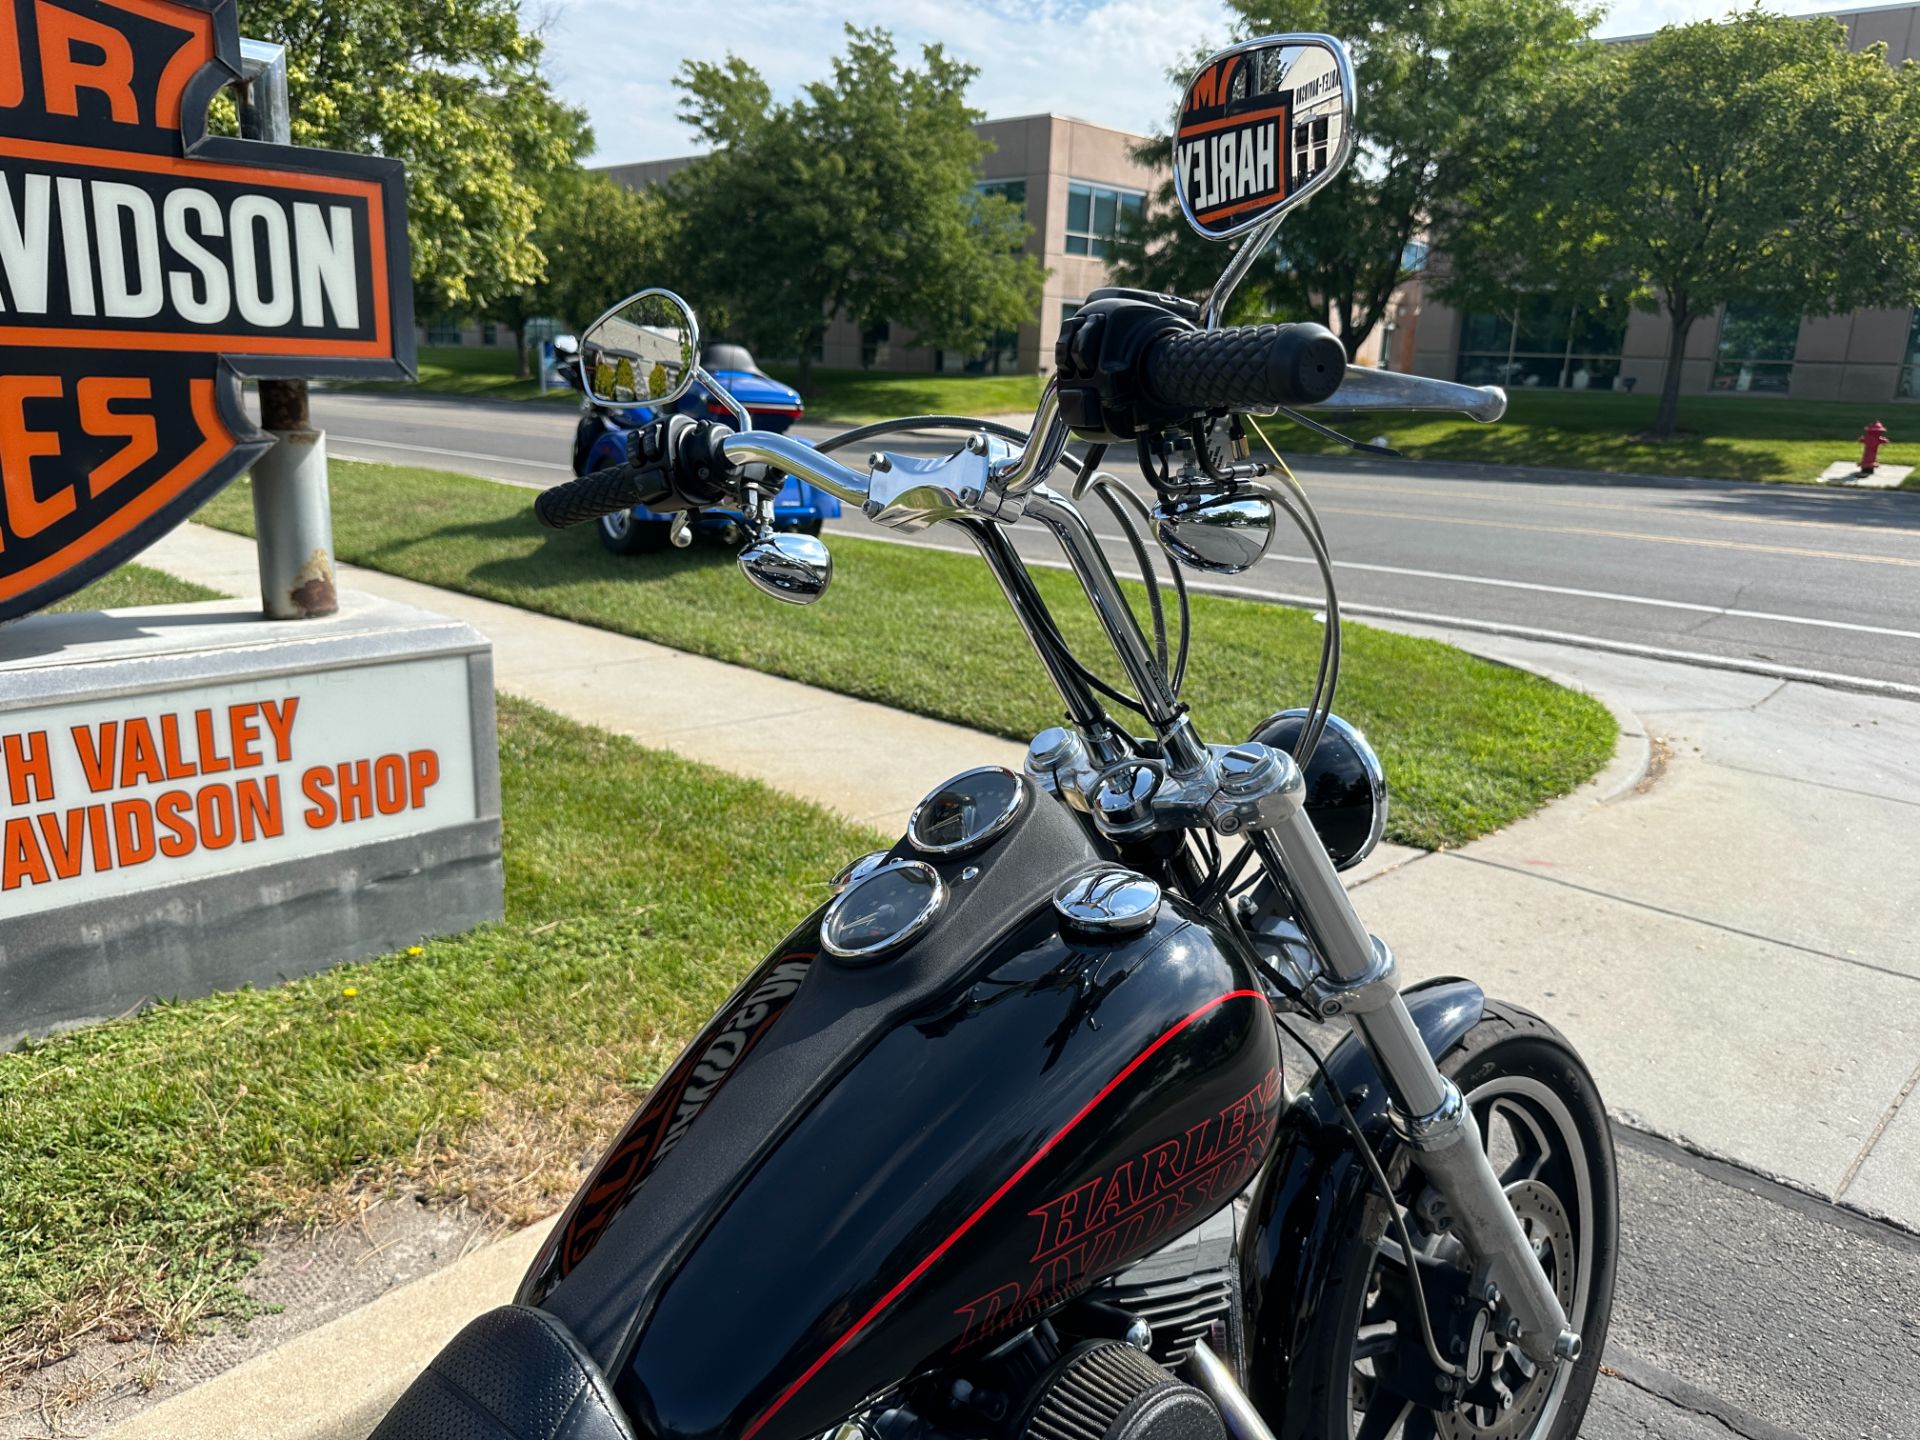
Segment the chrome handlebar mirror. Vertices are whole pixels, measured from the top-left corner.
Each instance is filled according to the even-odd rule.
[[[699,337],[696,318],[684,299],[665,289],[647,289],[627,298],[601,315],[582,335],[579,345],[583,388],[594,401],[611,405],[668,406],[686,393],[698,376]]]
[[[1177,561],[1202,572],[1233,575],[1247,571],[1265,555],[1275,537],[1276,519],[1272,502],[1259,494],[1201,496],[1159,504],[1153,511],[1156,535],[1164,549]]]
[[[826,545],[816,537],[790,532],[766,535],[741,549],[737,564],[755,587],[776,599],[795,605],[810,605],[823,597],[832,580],[832,560]]]
[[[1345,166],[1353,150],[1355,89],[1351,61],[1343,42],[1324,34],[1272,35],[1242,42],[1212,55],[1188,83],[1176,122],[1173,161],[1177,197],[1189,226],[1207,239],[1227,239],[1247,232],[1301,204],[1332,181]]]

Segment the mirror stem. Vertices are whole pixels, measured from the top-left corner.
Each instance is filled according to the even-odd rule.
[[[1204,316],[1204,329],[1211,331],[1221,329],[1227,304],[1253,263],[1273,239],[1285,217],[1284,212],[1277,214],[1250,234],[1223,271],[1207,300]]]

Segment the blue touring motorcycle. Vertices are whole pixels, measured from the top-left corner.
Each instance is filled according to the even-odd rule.
[[[631,432],[675,413],[743,429],[735,407],[745,410],[756,432],[783,434],[805,414],[799,392],[763,372],[743,345],[712,342],[701,349],[700,368],[705,381],[695,383],[671,405],[606,405],[583,390],[582,411],[573,442],[572,465],[577,477],[624,461]],[[597,530],[604,545],[618,554],[653,553],[674,542],[676,517],[638,506],[601,517]],[[796,477],[789,477],[774,502],[774,525],[781,530],[819,536],[826,519],[839,517],[842,506],[831,494]],[[747,536],[745,514],[718,507],[701,513],[678,531],[683,540],[701,532],[734,544]],[[571,362],[562,367],[570,384],[580,386],[580,366]]]

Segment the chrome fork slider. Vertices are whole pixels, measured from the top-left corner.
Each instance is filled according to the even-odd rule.
[[[1578,1357],[1581,1344],[1500,1183],[1471,1114],[1455,1085],[1440,1074],[1394,983],[1392,957],[1367,934],[1304,811],[1270,828],[1252,832],[1250,840],[1271,874],[1285,877],[1297,904],[1303,929],[1324,970],[1308,987],[1322,1017],[1348,1016],[1382,1073],[1400,1132],[1409,1139],[1414,1161],[1446,1202],[1467,1248],[1486,1269],[1522,1330],[1516,1344],[1539,1364]]]

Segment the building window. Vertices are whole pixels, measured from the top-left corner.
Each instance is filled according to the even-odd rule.
[[[881,322],[864,328],[861,338],[861,367],[867,369],[887,366],[889,358],[890,322]]]
[[[1456,378],[1463,383],[1524,388],[1554,388],[1576,390],[1612,390],[1617,381],[1627,316],[1621,306],[1597,312],[1568,306],[1550,296],[1534,296],[1520,302],[1512,312],[1501,314],[1470,312],[1463,316]]]
[[[458,320],[443,318],[431,319],[427,322],[425,344],[437,346],[457,346],[463,343],[462,331]]]
[[[1712,386],[1715,391],[1781,393],[1789,390],[1800,322],[1798,314],[1783,314],[1765,306],[1729,304],[1721,322]]]
[[[1897,393],[1902,398],[1920,398],[1920,308],[1916,308],[1911,321],[1904,362],[1899,379]]]
[[[493,322],[485,322],[482,327],[481,343],[486,346],[495,346],[498,342],[497,325]]]
[[[1293,127],[1293,173],[1296,180],[1302,183],[1326,168],[1329,156],[1330,128],[1330,115],[1322,115],[1301,122]]]
[[[1137,223],[1142,213],[1144,200],[1143,192],[1127,191],[1072,180],[1069,184],[1065,245],[1066,253],[1101,258],[1108,256],[1123,215]]]
[[[1081,300],[1062,301],[1060,318],[1062,326],[1076,314],[1085,302]]]
[[[986,180],[975,183],[974,192],[983,195],[996,195],[1005,199],[1019,211],[1024,218],[1026,211],[1026,200],[1027,182],[1025,178]]]

